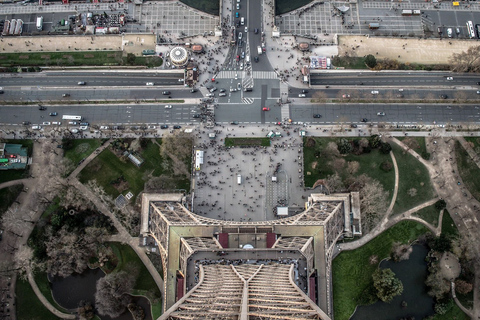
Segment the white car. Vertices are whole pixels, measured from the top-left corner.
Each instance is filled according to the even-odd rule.
[[[307,96],[304,94],[299,94],[298,97],[300,98],[304,98]]]
[[[178,79],[178,82],[184,82],[184,80],[185,79],[182,78]]]
[[[240,9],[240,5],[238,2],[236,5],[236,9],[239,10]]]
[[[377,116],[385,116],[385,112],[377,112]]]
[[[147,82],[146,85],[149,86],[154,86],[154,83],[152,82]]]
[[[236,72],[235,74],[235,80],[239,79],[238,78],[238,74]]]
[[[373,95],[376,95],[380,93],[378,92],[380,91],[375,90],[371,91],[372,96]]]
[[[73,132],[71,133],[78,133],[78,129],[73,129],[69,131]]]
[[[69,125],[77,125],[77,122],[73,121],[68,122]]]
[[[88,130],[88,126],[80,126],[79,129],[83,131]]]
[[[448,77],[446,78],[448,81],[452,81],[453,79],[453,77]]]
[[[50,125],[51,123],[47,121],[45,122],[43,122],[42,125]]]
[[[209,93],[205,95],[207,96],[205,97],[213,97],[216,95],[213,93]]]
[[[165,105],[165,109],[171,109],[172,107],[172,105]]]
[[[107,126],[100,126],[100,130],[107,130],[110,128]]]
[[[248,27],[246,25],[244,31],[245,29],[245,33],[249,32],[248,31]]]
[[[52,122],[52,125],[61,125],[61,122]]]

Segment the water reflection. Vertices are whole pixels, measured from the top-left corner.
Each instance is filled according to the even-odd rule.
[[[375,320],[397,320],[403,317],[412,316],[416,319],[421,319],[434,314],[434,299],[427,294],[427,288],[424,283],[427,276],[427,264],[424,260],[429,250],[425,247],[420,245],[415,245],[409,259],[399,262],[393,262],[392,260],[384,261],[380,264],[380,268],[390,268],[402,282],[404,289],[402,294],[396,297],[389,303],[380,301],[368,306],[359,306],[354,314],[351,318],[353,320],[371,320],[374,314]],[[407,307],[402,307],[402,301],[407,303]]]
[[[105,275],[101,269],[88,269],[81,274],[74,274],[66,278],[58,277],[50,278],[52,294],[56,302],[61,306],[67,309],[72,310],[76,309],[81,300],[95,302],[96,281]],[[143,308],[145,312],[145,320],[152,320],[150,309],[150,305],[148,299],[141,297],[133,297],[132,300]],[[125,313],[114,319],[117,320],[132,320],[133,318],[127,309]],[[111,320],[110,316],[98,316],[103,320]]]

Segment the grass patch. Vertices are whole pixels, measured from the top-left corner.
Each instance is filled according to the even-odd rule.
[[[60,319],[55,316],[39,301],[29,283],[25,281],[18,279],[16,285],[16,313],[17,319],[28,320],[53,320]]]
[[[219,14],[219,2],[217,1],[205,0],[180,0],[180,2],[184,3],[189,6],[198,10],[214,15],[218,16]]]
[[[433,198],[435,194],[432,186],[427,168],[418,160],[395,144],[392,144],[392,146],[399,170],[399,184],[397,198],[393,210],[393,214],[398,214]],[[416,190],[416,194],[412,197],[409,193],[412,188]]]
[[[480,179],[477,178],[480,177],[480,169],[461,145],[458,141],[455,141],[455,155],[456,157],[458,170],[463,182],[474,198],[475,197],[478,201],[480,198]]]
[[[234,146],[270,146],[271,141],[269,138],[263,137],[265,138],[225,138],[225,146],[229,147]]]
[[[428,318],[428,320],[470,320],[470,317],[469,317],[457,306],[453,300],[450,302],[453,306],[443,315],[436,314],[431,317]]]
[[[101,145],[101,141],[98,139],[72,139],[72,141],[68,143],[69,145],[68,149],[65,150],[64,157],[70,159],[75,166],[79,163],[79,161],[87,157],[96,149]]]
[[[145,149],[140,152],[141,157],[145,160],[139,169],[127,159],[122,160],[118,157],[109,149],[105,149],[80,172],[79,179],[83,184],[90,180],[96,179],[99,185],[103,187],[108,194],[115,198],[121,193],[125,193],[126,191],[130,191],[135,195],[131,202],[135,202],[136,197],[144,188],[145,181],[151,176],[157,177],[163,174],[169,175],[169,172],[165,172],[162,166],[163,159],[160,155],[159,146],[155,143],[149,140]],[[176,189],[189,189],[189,180],[184,178],[176,180]],[[119,184],[117,183],[122,176],[125,181]]]
[[[457,227],[454,222],[450,215],[450,213],[445,209],[443,214],[442,225],[442,230],[441,228],[442,234],[449,236],[455,236],[459,235]]]
[[[337,142],[339,138],[315,138],[316,143],[314,147],[307,147],[306,139],[304,139],[304,150],[303,148],[305,174],[304,178],[306,187],[312,187],[318,179],[323,179],[330,175],[334,174],[335,170],[327,156],[325,154],[325,150],[329,142]],[[378,180],[383,186],[384,190],[389,191],[389,198],[393,196],[394,185],[395,179],[394,170],[387,172],[380,169],[380,165],[385,161],[391,161],[390,155],[381,153],[378,149],[374,149],[369,153],[364,153],[360,155],[356,155],[351,153],[341,157],[347,162],[355,161],[359,163],[359,170],[353,175],[357,176],[363,174],[367,175],[374,179]],[[344,180],[346,174],[344,168],[338,172]],[[356,139],[347,139],[351,141]]]
[[[431,205],[420,210],[413,214],[416,216],[435,226],[437,226],[440,213],[440,211],[435,208],[435,205]]]
[[[335,56],[332,60],[332,64],[336,67],[343,67],[349,69],[368,69],[368,68],[365,64],[365,58],[363,57],[345,57]]]
[[[464,139],[468,142],[472,144],[472,147],[476,154],[479,155],[480,155],[480,138],[476,137],[464,137]]]
[[[30,52],[20,55],[17,53],[4,53],[0,54],[0,66],[4,67],[33,66],[99,66],[106,65],[110,66],[115,65],[131,65],[129,64],[121,51],[111,51],[100,50],[96,51],[86,51],[64,52]],[[132,64],[135,65],[152,67],[161,66],[163,62],[163,58],[152,56],[150,57],[136,57]],[[35,71],[34,69],[30,71]]]
[[[426,158],[425,156],[427,153],[425,137],[397,137],[398,140],[403,142],[405,144],[411,149],[424,158]]]
[[[123,271],[128,263],[132,263],[138,268],[139,272],[136,283],[134,289],[150,298],[160,298],[160,292],[148,270],[138,256],[134,250],[129,246],[114,242],[108,243],[114,252],[118,259],[118,263],[114,271]]]
[[[278,15],[282,14],[287,13],[303,6],[313,1],[311,0],[298,0],[294,1],[286,0],[279,0],[275,1],[275,3],[276,7],[275,8],[275,14]]]
[[[364,293],[369,287],[372,280],[371,276],[378,266],[378,262],[389,256],[393,242],[410,243],[429,230],[419,223],[412,221],[402,221],[384,232],[363,246],[353,251],[345,251],[340,254],[334,259],[332,268],[333,272],[333,286],[334,314],[336,320],[347,320],[353,313],[357,304],[361,303],[364,297]],[[377,256],[377,262],[372,264],[369,261],[372,256]]]
[[[55,302],[52,295],[50,282],[48,281],[47,274],[46,272],[36,272],[34,275],[35,283],[36,281],[37,285],[44,296],[54,307],[62,312],[66,313],[70,313],[68,310],[62,307]]]
[[[17,184],[19,185],[14,185],[6,188],[0,189],[0,216],[11,206],[22,191],[24,187],[23,184]]]

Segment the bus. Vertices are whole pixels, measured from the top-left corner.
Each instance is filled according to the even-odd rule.
[[[81,116],[67,115],[63,115],[62,118],[64,120],[74,120],[81,121],[82,119],[82,117]]]
[[[466,26],[467,24],[467,30],[470,38],[474,38],[476,35],[475,36],[475,31],[473,26],[473,22],[471,21],[467,21]]]
[[[413,14],[413,11],[412,10],[404,9],[401,14],[405,16],[408,16]]]

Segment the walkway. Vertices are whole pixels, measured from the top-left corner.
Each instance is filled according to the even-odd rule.
[[[61,312],[52,305],[44,296],[36,283],[31,270],[30,267],[27,272],[28,280],[30,284],[36,295],[42,304],[52,313],[56,316],[63,319],[76,319],[76,315],[72,314],[68,314]]]
[[[33,181],[31,178],[24,178],[26,179],[21,179],[13,180],[2,183],[0,183],[0,189],[6,188],[14,185],[23,184],[25,185],[30,182]]]
[[[386,217],[390,216],[391,213],[393,209],[398,194],[399,180],[399,172],[397,163],[393,151],[390,151],[390,155],[392,160],[393,166],[394,164],[395,178],[394,191],[391,202],[388,209],[385,215]]]

